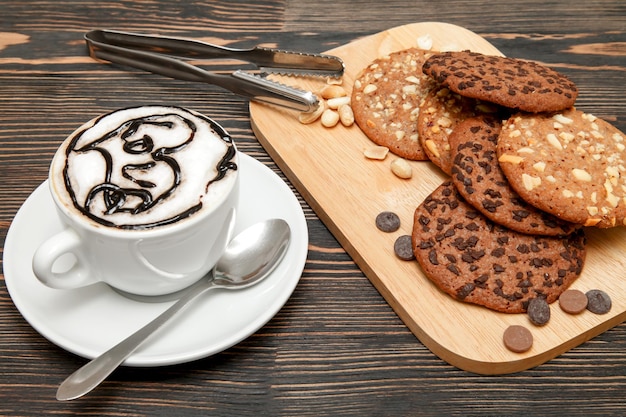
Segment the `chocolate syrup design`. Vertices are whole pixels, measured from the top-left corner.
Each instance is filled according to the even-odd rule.
[[[66,150],[66,160],[63,172],[65,186],[75,208],[94,221],[105,226],[123,229],[145,229],[171,224],[191,216],[202,208],[202,202],[199,198],[189,202],[189,206],[176,213],[170,213],[167,217],[145,223],[126,222],[122,223],[111,220],[116,214],[127,213],[133,216],[139,215],[167,202],[169,197],[176,198],[175,192],[187,181],[185,167],[181,167],[177,156],[196,141],[204,139],[197,136],[198,128],[194,120],[175,112],[134,118],[126,121],[114,129],[95,139],[78,145],[88,128],[77,133]],[[70,156],[89,153],[98,152],[105,164],[105,170],[100,181],[89,190],[84,200],[78,197],[73,187],[70,172]],[[211,185],[225,177],[229,170],[237,170],[237,164],[233,161],[236,151],[231,138],[221,127],[208,118],[200,117],[199,122],[208,124],[213,132],[227,144],[226,150],[215,166],[215,174],[196,194],[207,193]],[[103,213],[93,207],[97,205],[105,208]],[[112,156],[112,151],[121,157]],[[95,127],[102,118],[96,121]]]

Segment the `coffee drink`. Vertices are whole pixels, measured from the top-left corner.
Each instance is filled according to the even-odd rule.
[[[122,293],[149,296],[168,294],[184,289],[208,273],[221,257],[233,233],[239,201],[239,184],[238,153],[230,136],[213,120],[196,112],[172,106],[144,106],[118,110],[91,120],[72,133],[57,150],[51,164],[48,178],[51,195],[63,228],[40,244],[33,256],[33,272],[42,283],[52,288],[68,290],[104,282]]]
[[[50,178],[53,192],[68,209],[77,211],[95,225],[122,229],[141,230],[167,226],[192,218],[200,210],[210,210],[222,201],[231,190],[236,179],[237,162],[235,146],[230,137],[218,124],[198,113],[177,107],[144,106],[118,110],[90,121],[74,132],[53,159]]]

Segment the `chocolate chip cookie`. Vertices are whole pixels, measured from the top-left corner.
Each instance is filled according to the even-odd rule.
[[[564,75],[535,62],[499,56],[491,56],[468,51],[448,52],[436,54],[428,58],[422,68],[425,74],[432,76],[437,82],[464,96],[496,103],[506,107],[528,112],[547,112],[563,110],[574,105],[578,94],[577,86]]]
[[[544,212],[525,202],[510,186],[499,165],[497,157],[497,142],[502,126],[500,119],[488,116],[480,116],[467,119],[458,124],[449,139],[453,161],[451,172],[453,182],[464,199],[492,221],[521,233],[547,235],[555,236],[571,233],[577,226]]]
[[[418,119],[418,136],[421,144],[428,158],[446,174],[451,175],[452,159],[450,153],[449,137],[459,123],[467,118],[483,114],[494,113],[498,110],[496,106],[473,99],[465,97],[453,92],[446,87],[439,87],[430,91],[420,104],[420,109]]]
[[[443,291],[459,300],[484,306],[493,310],[510,313],[526,312],[529,300],[542,296],[549,303],[554,302],[558,297],[581,273],[586,252],[584,231],[580,229],[564,237],[544,237],[521,234],[491,222],[478,211],[463,200],[451,181],[446,181],[434,191],[415,211],[412,241],[415,256],[427,277]]]

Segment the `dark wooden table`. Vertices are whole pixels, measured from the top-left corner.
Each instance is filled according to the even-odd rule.
[[[620,325],[535,369],[504,376],[481,376],[462,371],[438,359],[415,338],[302,199],[310,234],[309,255],[300,283],[289,301],[273,320],[248,339],[222,353],[187,364],[157,368],[121,368],[93,393],[69,404],[54,400],[57,384],[86,361],[50,343],[31,328],[16,309],[3,282],[0,286],[0,416],[90,415],[99,416],[299,415],[550,416],[626,415],[626,325]],[[86,56],[82,34],[95,27],[209,39],[233,47],[265,46],[320,52],[398,25],[422,21],[440,21],[458,24],[484,36],[506,55],[542,61],[570,76],[581,88],[578,107],[610,121],[626,132],[626,2],[619,0],[557,1],[536,0],[513,2],[471,1],[266,0],[253,5],[249,0],[209,1],[42,1],[3,0],[0,11],[0,239],[3,243],[16,210],[44,179],[55,148],[74,129],[92,117],[117,108],[146,103],[174,104],[196,109],[218,120],[232,133],[241,150],[281,173],[251,132],[247,101],[212,86],[193,84],[97,63]]]

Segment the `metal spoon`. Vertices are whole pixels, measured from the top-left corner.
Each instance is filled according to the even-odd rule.
[[[213,271],[193,286],[174,304],[152,321],[109,350],[80,368],[60,384],[56,396],[57,400],[64,401],[79,398],[94,389],[140,346],[148,338],[191,301],[208,290],[216,288],[239,289],[252,286],[268,276],[285,254],[290,238],[290,228],[286,221],[279,219],[271,219],[254,225],[243,231],[231,241]]]

